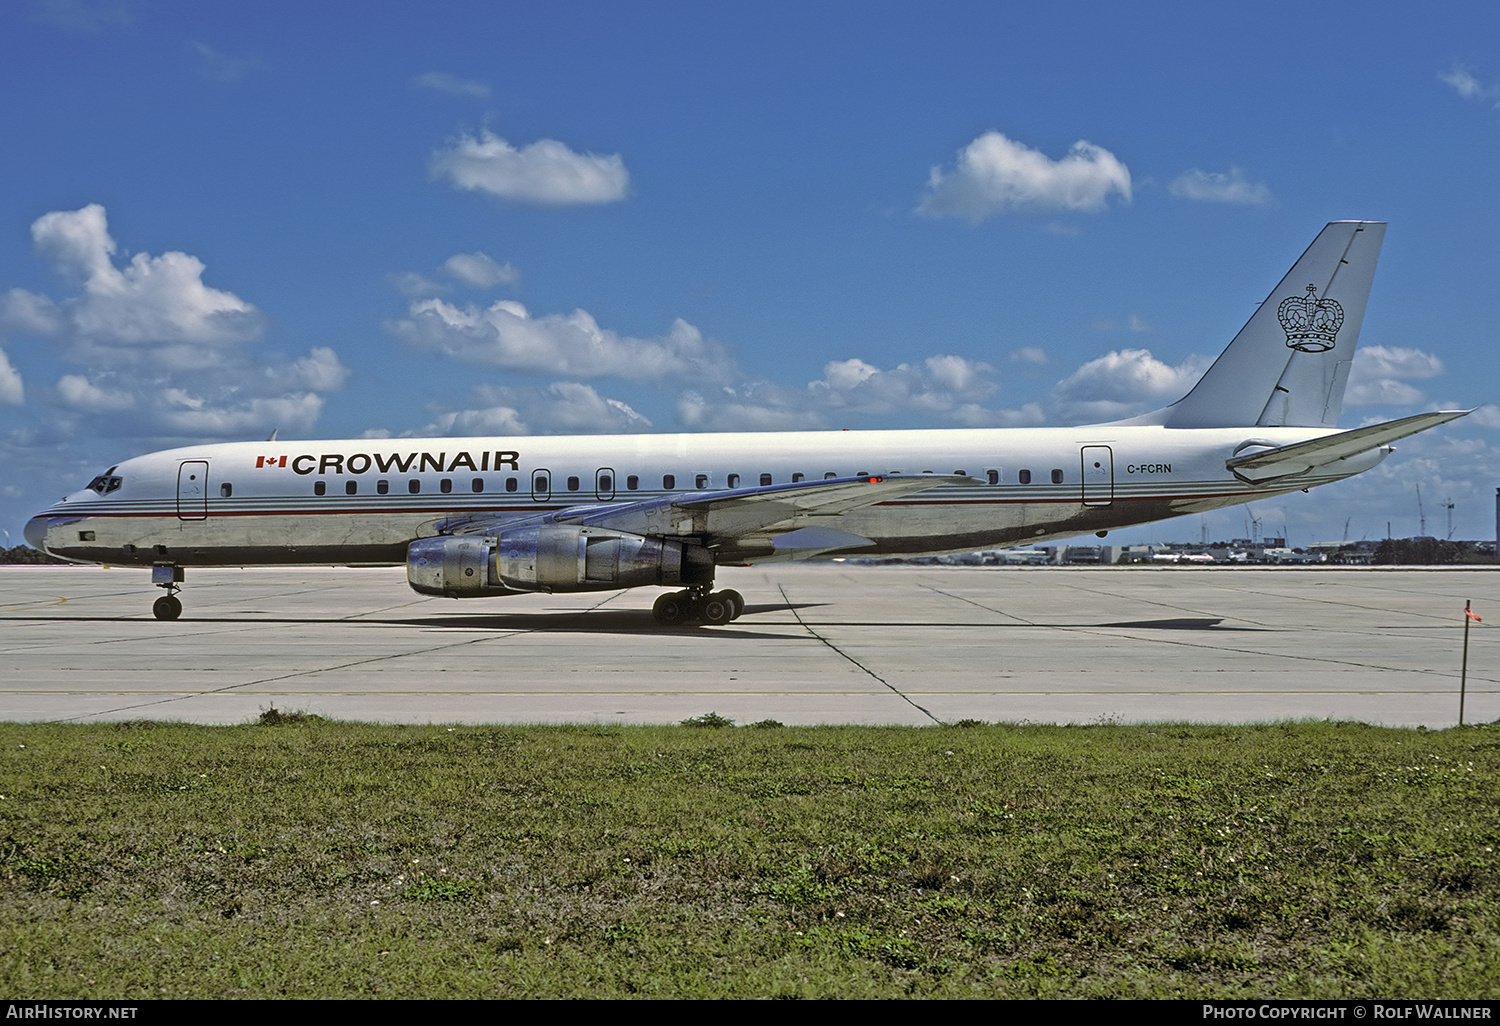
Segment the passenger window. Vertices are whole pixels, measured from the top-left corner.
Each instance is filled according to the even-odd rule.
[[[408,491],[412,494],[419,494],[421,489],[421,484],[419,479],[410,479],[408,483]]]
[[[791,480],[793,484],[800,482],[804,480],[804,475],[800,473],[793,473]]]
[[[233,487],[231,483],[221,483],[220,490],[221,497],[228,498],[232,496]]]
[[[567,478],[567,489],[570,491],[575,491],[579,490],[580,479],[574,475]]]
[[[1051,480],[1053,484],[1059,484],[1063,483],[1064,477],[1064,472],[1060,469],[1053,469],[1051,472]]]
[[[708,484],[708,475],[704,474],[697,474],[695,480],[695,487],[699,489],[707,488]]]
[[[632,475],[627,477],[627,489],[633,491],[638,489],[639,481],[638,476]]]
[[[1031,471],[1028,469],[1023,469],[1018,472],[1017,480],[1021,485],[1029,485],[1031,482]]]
[[[314,483],[314,491],[315,495],[321,496],[326,493],[326,483],[320,480]]]
[[[357,482],[354,480],[350,480],[345,482],[345,490],[347,495],[353,495],[357,494]]]
[[[668,474],[663,476],[663,490],[670,490],[675,489],[675,475]]]
[[[740,476],[737,474],[730,474],[727,478],[727,488],[734,489],[739,487]]]
[[[381,479],[377,481],[376,486],[377,493],[383,495],[388,494],[389,490],[389,481],[385,479]]]
[[[518,488],[518,479],[514,477],[510,477],[506,479],[505,490],[508,492],[515,492]]]
[[[472,492],[477,493],[482,493],[484,490],[484,482],[482,478],[477,478],[477,477],[472,480],[471,487]]]
[[[764,473],[760,475],[760,486],[768,486],[772,484],[772,475],[768,473]]]
[[[598,477],[597,486],[598,491],[607,493],[614,490],[613,475],[603,474]]]
[[[837,477],[837,473],[833,471],[829,471],[824,473],[824,479],[832,479]]]
[[[992,485],[998,484],[1000,479],[1000,474],[998,470],[992,470],[994,469],[986,471],[987,482]],[[963,472],[957,472],[961,474]]]
[[[440,479],[440,491],[443,493],[451,493],[452,489],[452,483],[451,479]]]

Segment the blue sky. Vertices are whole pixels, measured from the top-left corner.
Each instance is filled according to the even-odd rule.
[[[0,7],[0,352],[0,526],[15,544],[26,516],[125,456],[200,440],[465,434],[1071,424],[1126,416],[1178,399],[1329,219],[1390,221],[1342,425],[1495,401],[1499,379],[1496,173],[1500,155],[1500,8],[1465,2],[1384,13],[1366,4],[568,3],[192,3],[163,0],[39,0]],[[1492,407],[1405,444],[1381,467],[1350,482],[1256,506],[1263,528],[1293,541],[1416,533],[1419,484],[1432,534],[1447,534],[1445,500],[1453,500],[1454,537],[1493,537],[1500,410]],[[1198,538],[1204,519],[1127,532],[1126,540]],[[1238,508],[1206,516],[1213,538],[1244,535],[1249,517]]]

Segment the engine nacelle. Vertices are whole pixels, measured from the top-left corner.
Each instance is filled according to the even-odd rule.
[[[447,536],[415,540],[408,548],[408,579],[412,588],[422,594],[464,597],[529,592],[565,592],[618,589],[647,585],[707,584],[713,580],[713,557],[701,544],[590,527],[548,525],[503,531],[496,537]]]

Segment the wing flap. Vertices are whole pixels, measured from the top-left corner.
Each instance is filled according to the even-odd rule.
[[[699,536],[712,544],[768,532],[790,532],[848,511],[941,486],[981,484],[973,478],[945,475],[897,475],[839,478],[737,489],[681,493],[626,503],[585,505],[524,517],[485,514],[445,520],[435,526],[444,534],[495,534],[504,529],[562,523],[604,528],[642,535]]]

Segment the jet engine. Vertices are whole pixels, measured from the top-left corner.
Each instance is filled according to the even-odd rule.
[[[408,548],[408,578],[411,588],[422,594],[461,597],[508,594],[518,592],[567,592],[620,589],[648,585],[708,584],[713,580],[714,558],[703,546],[690,542],[589,527],[550,525],[510,529],[491,537],[445,536],[415,540]]]

